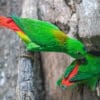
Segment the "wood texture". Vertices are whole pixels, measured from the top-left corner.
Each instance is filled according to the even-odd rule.
[[[26,56],[28,56],[26,55],[31,56],[31,57],[26,58],[28,57],[21,58],[19,59],[18,76],[18,100],[44,100],[45,96],[45,93],[43,81],[44,81],[43,76],[44,78],[41,66],[41,61],[40,54],[38,53],[31,53],[27,52],[23,46],[22,46],[20,51],[21,51],[20,55],[25,54]],[[36,10],[37,12],[36,8],[37,2],[36,2],[33,0],[26,0],[23,5],[22,13],[22,17],[23,17],[37,18],[37,14]]]
[[[34,60],[27,58],[20,58],[19,55],[26,54],[27,54],[24,47],[19,45],[23,44],[19,42],[19,38],[11,31],[5,30],[1,30],[0,45],[0,100],[100,100],[100,86],[97,87],[98,93],[95,91],[93,92],[89,91],[86,87],[82,86],[76,87],[75,89],[71,90],[72,89],[63,90],[55,85],[58,78],[62,75],[65,68],[71,63],[72,59],[68,55],[57,53],[51,52],[53,53],[41,53],[41,55],[37,53],[33,56]],[[19,0],[1,0],[0,3],[0,15],[8,15],[14,12],[16,14],[20,15],[22,10],[22,17],[28,17],[33,18],[50,21],[58,26],[67,34],[72,37],[77,37],[83,41],[89,50],[100,51],[100,36],[99,31],[100,33],[99,23],[100,25],[99,16],[100,4],[99,0],[24,0],[23,3]],[[18,82],[17,91],[16,90],[16,86]],[[18,64],[18,68],[17,70],[17,66]],[[21,52],[20,54],[18,53]],[[18,80],[17,78],[18,75]],[[98,94],[99,96],[96,95]]]
[[[77,6],[77,11],[79,19],[79,26],[78,24],[79,28],[79,35],[82,39],[86,45],[89,50],[91,50],[100,51],[100,27],[99,29],[100,23],[100,1],[98,0],[82,0],[82,2],[78,5]]]
[[[17,98],[16,90],[17,84],[18,70],[17,65],[18,65],[19,49],[19,39],[17,35],[12,31],[8,29],[1,29],[0,27],[0,100],[16,100]],[[0,0],[0,16],[3,15],[7,16],[14,12],[15,13],[19,16],[20,16],[22,9],[21,10],[22,6],[21,8],[22,1],[18,0]]]
[[[32,56],[28,58],[26,57],[22,57],[19,59],[18,72],[18,86],[17,90],[18,94],[18,100],[40,100],[41,97],[41,100],[44,100],[44,90],[42,76],[41,72],[40,63],[39,54],[30,54]],[[33,59],[34,56],[34,61]],[[29,55],[29,53],[27,54]]]

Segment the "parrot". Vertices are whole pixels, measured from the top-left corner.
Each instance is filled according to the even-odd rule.
[[[65,70],[64,74],[58,79],[57,84],[59,86],[63,88],[64,89],[68,88],[68,87],[72,88],[70,87],[74,87],[77,86],[79,84],[81,84],[86,85],[89,89],[94,91],[96,88],[98,81],[99,83],[100,77],[100,56],[94,55],[90,53],[87,53],[83,59],[75,59]]]
[[[39,20],[30,18],[23,18],[13,15],[9,17],[1,16],[0,17],[0,27],[5,27],[10,29],[17,33],[17,35],[21,38],[25,45],[27,50],[29,51],[36,52],[42,52],[40,51],[46,52],[44,51],[51,52],[58,52],[65,53],[69,55],[74,58],[83,58],[84,56],[87,52],[87,51],[84,44],[78,40],[70,37],[63,32],[56,26],[55,25],[50,23],[51,22],[43,21]]]

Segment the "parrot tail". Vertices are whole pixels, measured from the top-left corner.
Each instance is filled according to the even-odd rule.
[[[72,71],[70,73],[66,78],[62,79],[62,80],[61,84],[67,87],[71,86],[75,83],[70,81],[71,79],[72,78],[77,74],[79,67],[79,66],[80,65],[76,64]]]
[[[25,36],[25,34],[18,26],[13,20],[12,18],[8,17],[0,16],[0,27],[5,27],[10,29],[16,32],[21,39],[26,43],[29,43],[30,41],[30,40],[27,36],[26,34]]]
[[[13,18],[3,17],[5,16],[0,16],[0,27],[5,27],[10,29],[16,32],[17,31],[22,31],[20,29],[12,19]]]

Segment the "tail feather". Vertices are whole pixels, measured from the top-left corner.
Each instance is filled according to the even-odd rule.
[[[0,16],[0,27],[4,27],[12,29],[14,31],[22,31],[20,29],[12,19],[13,18],[9,18],[2,16]]]

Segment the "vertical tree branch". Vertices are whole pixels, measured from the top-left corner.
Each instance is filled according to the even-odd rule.
[[[29,53],[26,51],[25,53],[25,50],[22,46],[21,52],[21,56],[24,52],[24,54],[28,54],[27,53],[31,55],[32,59],[28,58],[24,57],[26,58],[21,58],[19,59],[18,72],[18,95],[19,93],[18,97],[18,100],[45,100],[44,95],[44,88],[42,71],[41,64],[40,54],[38,53],[33,53],[35,54]],[[24,17],[37,18],[37,1],[39,0],[25,0],[23,6],[22,16]]]
[[[20,58],[18,68],[19,68],[18,71],[18,89],[19,87],[18,91],[19,89],[18,94],[18,100],[35,100],[35,96],[33,94],[33,90],[35,91],[35,89],[33,89],[33,77],[34,77],[33,71],[32,67],[33,67],[30,59],[26,58]]]
[[[40,100],[41,97],[41,100],[44,100],[44,93],[43,80],[41,79],[43,79],[42,75],[43,77],[41,70],[41,68],[40,63],[41,65],[40,55],[37,53],[33,54],[28,52],[24,52],[24,55],[25,53],[27,57],[27,54],[31,56],[30,58],[24,57],[20,57],[18,65],[18,100]],[[23,52],[22,54],[24,47],[21,52],[21,56],[23,54]]]

